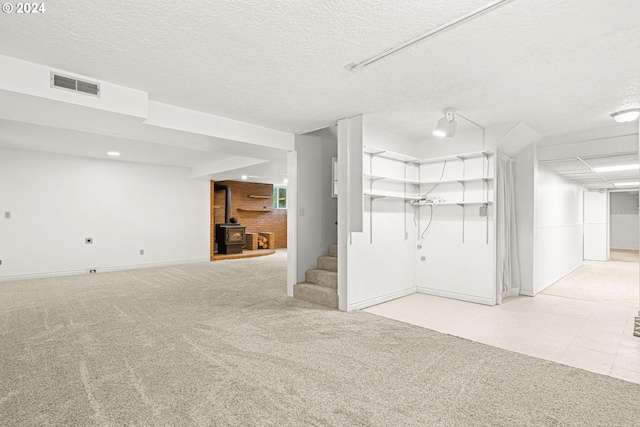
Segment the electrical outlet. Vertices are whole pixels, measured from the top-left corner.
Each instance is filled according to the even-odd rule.
[[[93,242],[93,238],[85,238],[85,244],[92,244]]]
[[[0,265],[2,265],[2,260],[0,260]]]
[[[88,274],[93,274],[97,273],[97,268],[92,268],[88,269]]]
[[[426,257],[424,256],[423,256],[419,259],[424,262],[425,260],[426,262]]]
[[[418,244],[417,247],[417,249],[422,249],[422,245]]]
[[[140,249],[139,253],[141,254],[139,255],[144,255],[144,249]]]

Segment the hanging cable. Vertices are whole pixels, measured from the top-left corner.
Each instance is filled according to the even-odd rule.
[[[421,235],[421,239],[423,239],[425,234],[429,228],[432,222],[433,216],[433,206],[431,205],[429,205],[430,211],[430,216],[429,221],[426,227]]]
[[[428,195],[434,190],[435,190],[443,178],[447,162],[447,160],[446,159],[443,163],[441,174],[439,179],[431,189],[423,195],[421,197],[426,200]],[[430,216],[429,221],[423,232],[421,234],[421,239],[423,239],[425,234],[428,230],[431,225],[433,217],[433,205],[429,203],[430,211]]]
[[[445,170],[447,162],[447,160],[444,160],[444,161],[440,177],[439,179],[429,191],[425,193],[422,197],[425,198],[438,186],[444,175]]]

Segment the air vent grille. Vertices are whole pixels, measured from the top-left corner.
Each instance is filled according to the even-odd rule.
[[[65,88],[67,89],[76,90],[76,80],[69,78],[57,75],[54,75],[54,86]]]
[[[51,87],[78,92],[99,97],[100,91],[100,85],[98,84],[79,80],[69,77],[61,75],[51,72]]]
[[[98,85],[96,84],[86,82],[78,80],[77,83],[77,91],[86,93],[94,95],[98,95]]]

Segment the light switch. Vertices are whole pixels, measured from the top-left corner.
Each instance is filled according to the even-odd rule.
[[[11,219],[11,212],[9,211],[5,211],[4,214],[4,218],[7,219]]]
[[[298,211],[298,216],[304,216],[304,208],[299,208]]]

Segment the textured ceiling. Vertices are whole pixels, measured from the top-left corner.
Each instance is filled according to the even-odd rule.
[[[516,0],[474,20],[407,49],[353,74],[342,67],[351,62],[368,58],[487,3],[488,0],[451,1],[447,0],[414,1],[364,0],[323,1],[245,0],[239,1],[167,0],[148,2],[85,0],[81,1],[47,1],[44,15],[0,14],[0,53],[148,92],[151,99],[282,130],[304,132],[323,127],[339,119],[363,113],[371,115],[381,126],[417,140],[428,137],[442,107],[456,106],[462,114],[485,126],[522,121],[544,136],[610,126],[610,112],[640,105],[640,0]]]
[[[639,185],[616,187],[616,183],[620,183],[639,182],[640,176],[638,169],[626,171],[598,172],[593,169],[605,166],[613,166],[638,164],[638,153],[629,153],[604,156],[581,157],[560,159],[540,162],[540,165],[588,189],[614,189],[618,188],[629,189],[637,189]]]

